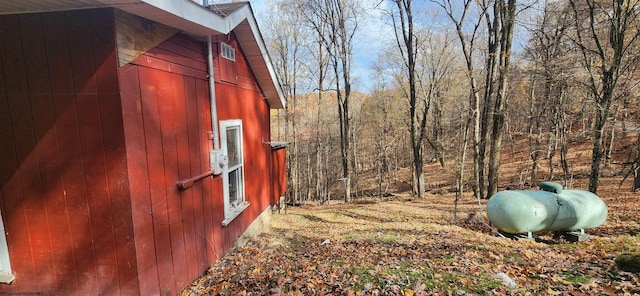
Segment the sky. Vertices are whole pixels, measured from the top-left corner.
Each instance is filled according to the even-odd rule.
[[[395,46],[396,42],[392,27],[389,19],[382,10],[393,11],[397,10],[391,0],[360,0],[367,13],[361,22],[354,39],[352,74],[352,89],[363,92],[370,92],[374,86],[376,79],[372,65],[377,63],[381,52],[390,46]],[[448,19],[437,20],[437,18],[444,17],[440,12],[440,8],[427,1],[413,1],[414,22],[425,22],[425,26],[434,21],[442,23],[446,25],[451,25]],[[275,0],[250,0],[256,18],[260,27],[264,26],[261,22],[266,20],[266,16],[268,13],[268,5]],[[516,25],[516,32],[514,38],[514,53],[520,52],[527,38],[524,34],[521,27]]]
[[[389,44],[395,40],[392,28],[382,15],[382,10],[373,8],[382,1],[379,0],[362,0],[363,6],[370,12],[365,17],[360,28],[354,37],[354,57],[352,69],[352,88],[357,91],[368,92],[372,89],[374,80],[371,75],[372,71],[371,65],[377,61],[378,55],[383,49],[385,45]],[[263,26],[261,22],[265,20],[265,16],[268,12],[268,5],[272,0],[249,0],[253,9],[259,26]],[[388,5],[389,1],[384,0],[380,6]]]

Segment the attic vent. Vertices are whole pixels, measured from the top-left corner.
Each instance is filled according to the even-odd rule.
[[[235,49],[231,46],[230,45],[223,42],[221,42],[221,56],[225,58],[232,61],[235,61]]]

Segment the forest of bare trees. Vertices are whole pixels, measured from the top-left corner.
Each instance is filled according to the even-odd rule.
[[[395,0],[360,1],[354,0],[278,0],[271,2],[262,32],[288,100],[286,109],[273,114],[273,139],[289,142],[287,202],[296,204],[312,201],[323,203],[333,199],[348,200],[368,196],[384,197],[398,190],[411,190],[419,198],[425,193],[424,179],[437,172],[423,171],[424,164],[431,161],[455,171],[457,194],[470,190],[478,198],[487,198],[504,186],[500,178],[502,146],[516,137],[525,138],[531,156],[521,186],[530,188],[547,178],[566,183],[573,169],[567,158],[571,141],[588,142],[592,149],[590,159],[589,190],[597,193],[601,167],[607,165],[614,142],[624,140],[634,143],[620,173],[634,179],[633,191],[640,189],[640,111],[638,99],[640,78],[640,0],[431,0],[427,1]],[[354,46],[366,20],[374,18],[391,28],[389,35],[381,38],[375,62],[369,65],[370,76],[354,79],[353,62],[358,53]],[[370,80],[367,91],[354,91],[362,79]]]

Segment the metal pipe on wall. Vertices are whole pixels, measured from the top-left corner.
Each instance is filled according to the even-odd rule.
[[[206,39],[207,45],[207,57],[208,77],[210,96],[210,106],[212,129],[212,139],[214,148],[209,152],[210,160],[210,169],[204,173],[188,179],[180,180],[176,183],[177,187],[184,190],[192,186],[195,182],[200,181],[207,177],[221,174],[226,164],[226,156],[223,155],[220,149],[221,144],[219,140],[219,128],[217,116],[217,107],[215,89],[215,81],[213,63],[213,56],[212,39],[209,34]]]
[[[215,89],[215,82],[213,62],[213,56],[212,39],[210,35],[207,36],[207,56],[208,78],[210,95],[212,130],[214,150],[220,150],[219,135],[219,131],[217,115],[217,109]]]

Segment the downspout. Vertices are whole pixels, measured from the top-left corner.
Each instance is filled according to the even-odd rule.
[[[196,182],[200,181],[207,177],[221,174],[227,163],[227,158],[220,149],[219,133],[219,129],[217,115],[217,110],[215,88],[215,81],[213,63],[213,56],[212,39],[209,34],[206,39],[207,43],[207,58],[208,78],[210,95],[212,131],[213,150],[209,151],[210,159],[210,166],[209,170],[199,175],[187,179],[181,180],[176,183],[177,187],[184,190],[192,186]]]
[[[208,78],[210,95],[212,131],[214,150],[220,150],[219,135],[219,131],[217,115],[217,109],[215,89],[215,82],[213,62],[213,55],[212,40],[211,35],[207,35],[207,56]]]

